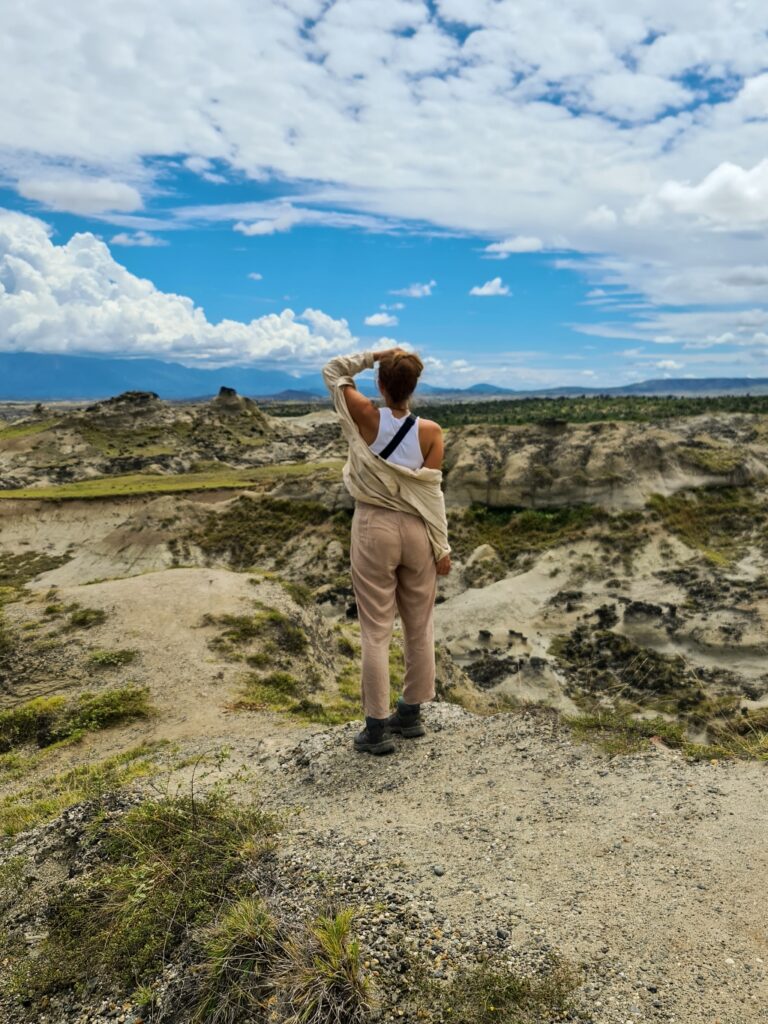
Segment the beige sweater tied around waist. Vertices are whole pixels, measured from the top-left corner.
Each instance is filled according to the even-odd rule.
[[[340,418],[343,433],[349,444],[348,458],[343,470],[343,481],[350,495],[357,500],[387,508],[419,515],[425,522],[436,561],[450,553],[444,498],[441,488],[442,471],[424,467],[413,469],[388,462],[372,451],[365,442],[349,411],[343,392],[345,386],[354,386],[354,375],[374,365],[373,350],[355,354],[336,356],[323,367],[323,379],[331,395],[335,409]]]

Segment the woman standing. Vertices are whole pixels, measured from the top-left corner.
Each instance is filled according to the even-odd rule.
[[[349,445],[349,455],[343,471],[344,483],[356,502],[351,535],[351,571],[362,637],[362,697],[366,726],[354,741],[357,751],[379,754],[393,753],[392,731],[409,738],[424,735],[419,706],[435,697],[435,670],[433,615],[437,576],[447,574],[451,568],[444,501],[442,491],[443,434],[439,424],[410,415],[409,402],[424,365],[418,356],[399,348],[334,357],[322,370]],[[405,643],[404,692],[393,715],[389,715],[389,647],[396,609],[400,613]],[[355,389],[354,375],[379,363],[377,384],[384,403],[381,409]]]

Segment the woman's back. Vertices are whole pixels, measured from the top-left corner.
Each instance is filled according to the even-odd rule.
[[[419,417],[389,456],[388,461],[413,469],[419,469],[424,465],[424,459],[419,438]],[[395,416],[389,407],[383,405],[379,410],[379,426],[376,438],[369,444],[369,448],[377,455],[384,449],[401,427],[405,419],[405,415],[399,418]]]

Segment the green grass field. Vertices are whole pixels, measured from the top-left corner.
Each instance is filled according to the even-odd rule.
[[[166,494],[182,492],[245,488],[249,485],[278,480],[282,478],[308,476],[320,472],[332,479],[340,479],[342,460],[326,460],[318,462],[278,464],[239,470],[229,467],[175,475],[140,473],[100,477],[60,485],[0,491],[0,499],[50,501],[104,499],[146,494]]]

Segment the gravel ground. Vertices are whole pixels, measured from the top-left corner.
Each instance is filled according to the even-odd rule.
[[[484,948],[502,952],[525,971],[550,949],[584,970],[586,981],[578,996],[579,1018],[601,1024],[664,1020],[692,1024],[745,1024],[768,1021],[768,923],[765,912],[765,882],[768,866],[768,808],[764,765],[749,763],[690,763],[659,746],[650,753],[609,760],[571,739],[554,714],[540,712],[478,718],[450,705],[435,705],[427,712],[428,737],[398,743],[397,754],[383,759],[356,754],[351,748],[353,725],[308,737],[269,772],[268,798],[277,804],[299,804],[304,811],[284,838],[286,859],[336,876],[353,896],[397,899],[399,910],[421,924],[410,932],[411,945],[426,953],[438,978]],[[387,929],[396,923],[387,915],[367,923],[368,941],[387,956]]]
[[[582,978],[572,1011],[560,1019],[579,1024],[677,1023],[682,1024],[750,1024],[768,1021],[768,925],[765,912],[768,818],[764,765],[753,763],[690,763],[659,745],[646,754],[608,760],[590,747],[574,742],[554,712],[540,710],[478,718],[445,703],[427,710],[428,736],[418,740],[399,740],[396,754],[381,759],[353,752],[355,725],[234,741],[226,772],[250,765],[263,800],[282,814],[284,823],[274,863],[254,884],[286,921],[297,921],[332,900],[361,909],[358,926],[366,964],[383,996],[373,1021],[417,1021],[407,997],[416,970],[439,981],[491,957],[528,976],[541,973],[553,955],[573,966]],[[37,1024],[136,1024],[147,1019],[128,1001],[84,1005],[66,993],[41,1010]],[[79,814],[77,809],[19,839],[19,853],[34,854],[40,871],[69,871],[45,850],[78,849]],[[172,986],[180,975],[177,966],[168,967],[165,980]]]

